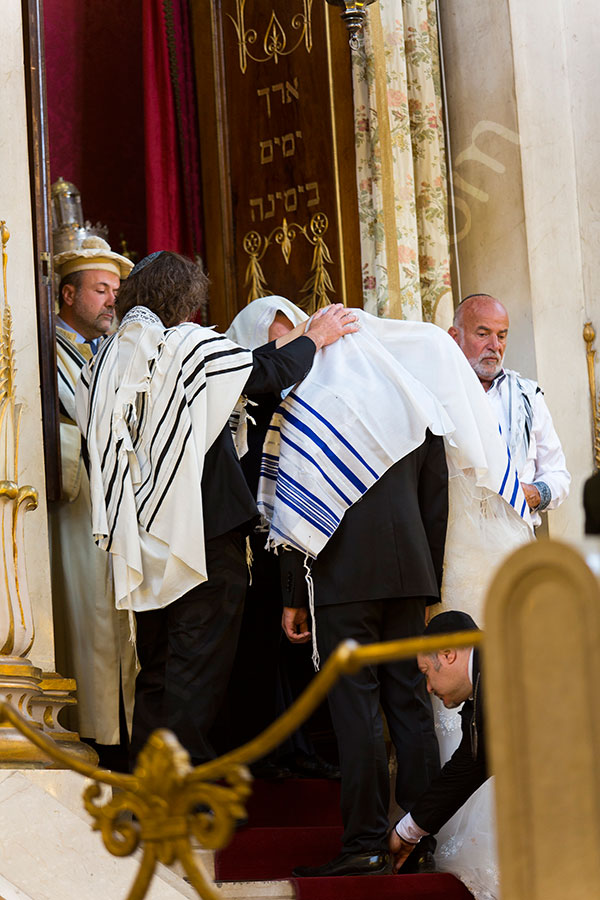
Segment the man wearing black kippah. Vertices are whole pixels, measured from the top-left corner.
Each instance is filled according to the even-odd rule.
[[[462,738],[459,746],[426,791],[416,802],[409,813],[400,820],[390,834],[390,850],[394,858],[394,871],[398,870],[421,839],[427,835],[436,833],[481,785],[488,777],[485,745],[483,696],[478,650],[474,648],[449,648],[430,654],[419,654],[417,660],[419,669],[426,677],[428,691],[437,695],[447,708],[454,708],[464,704],[460,713],[462,721]],[[425,630],[424,637],[479,629],[469,614],[458,611],[447,611],[433,618]]]

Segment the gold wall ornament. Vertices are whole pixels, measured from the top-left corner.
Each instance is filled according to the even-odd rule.
[[[347,640],[337,648],[305,691],[283,715],[252,741],[220,758],[192,768],[188,755],[172,733],[162,729],[154,732],[140,754],[133,774],[123,774],[97,768],[48,737],[37,724],[27,720],[9,703],[0,701],[0,730],[12,728],[51,759],[56,767],[69,769],[94,781],[83,792],[84,805],[93,820],[92,828],[100,832],[104,845],[113,856],[126,857],[141,847],[142,855],[139,870],[126,900],[143,900],[150,886],[158,862],[169,865],[179,859],[190,883],[203,900],[223,900],[224,894],[214,885],[193,848],[192,841],[207,849],[221,849],[231,841],[237,821],[246,815],[246,802],[251,792],[251,776],[246,766],[270,752],[296,730],[320,704],[342,675],[356,672],[364,666],[381,664],[453,647],[480,646],[483,633],[470,631],[431,637],[420,637],[362,646]],[[101,784],[116,789],[112,797],[103,796]]]
[[[32,645],[35,633],[32,610],[27,588],[24,547],[23,521],[25,512],[36,508],[38,503],[37,493],[33,486],[18,486],[19,440],[22,408],[16,399],[16,367],[11,310],[8,302],[7,269],[8,260],[7,245],[11,235],[3,219],[0,223],[0,236],[2,244],[3,304],[0,322],[0,554],[2,572],[0,578],[3,588],[0,603],[0,655],[5,656],[25,657]]]
[[[0,234],[2,253],[2,307],[0,315],[0,703],[11,704],[18,710],[35,733],[59,734],[71,747],[91,760],[98,761],[95,752],[79,743],[78,735],[68,732],[59,725],[56,718],[60,709],[67,703],[63,684],[43,678],[42,672],[27,659],[35,634],[32,606],[28,591],[24,534],[25,513],[38,507],[38,493],[32,485],[19,485],[19,445],[22,405],[17,402],[16,381],[17,371],[7,279],[9,231],[4,220],[0,220]],[[44,768],[52,764],[51,757],[35,744],[25,740],[20,730],[6,722],[0,727],[0,768]],[[70,691],[76,686],[72,681]],[[50,694],[43,694],[46,687]]]
[[[595,330],[590,321],[584,324],[583,337],[586,344],[586,354],[591,405],[592,423],[592,437],[595,467],[600,470],[600,400],[597,393],[595,371],[595,362],[596,350],[592,347],[596,336]]]
[[[360,39],[367,17],[367,12],[365,8],[376,0],[325,0],[331,5],[342,8],[341,17],[347,27],[349,34],[349,43],[352,50],[358,50],[360,47]]]
[[[321,212],[311,218],[310,227],[313,237],[312,241],[314,248],[311,270],[308,278],[300,292],[301,297],[299,304],[302,308],[309,309],[313,312],[328,305],[330,301],[328,292],[335,292],[329,273],[326,268],[326,264],[332,264],[332,258],[323,237],[328,227],[327,217]]]
[[[311,16],[313,0],[301,0],[303,11],[293,15],[289,23],[294,32],[301,32],[294,43],[289,42],[286,28],[273,9],[266,29],[262,38],[262,56],[254,56],[250,49],[259,41],[259,34],[255,29],[246,27],[245,14],[246,0],[236,0],[236,16],[226,14],[233,24],[237,34],[239,53],[239,63],[241,71],[245,74],[249,59],[259,63],[272,60],[277,64],[280,57],[289,56],[304,43],[307,53],[312,51],[312,33]],[[292,32],[292,38],[297,36]]]
[[[332,263],[331,255],[324,238],[329,226],[328,217],[321,211],[312,216],[308,224],[303,226],[296,223],[289,224],[286,218],[265,237],[254,231],[248,232],[243,239],[243,249],[250,258],[246,270],[245,286],[249,288],[247,299],[248,304],[257,298],[267,296],[271,293],[261,263],[268,249],[274,244],[280,247],[285,263],[289,265],[293,244],[298,235],[302,235],[314,248],[310,272],[300,292],[301,296],[298,303],[309,315],[330,303],[330,293],[336,293],[326,265]]]

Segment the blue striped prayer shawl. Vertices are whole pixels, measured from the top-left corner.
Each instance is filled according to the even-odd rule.
[[[478,379],[457,344],[442,330],[429,324],[376,319],[359,310],[361,330],[318,353],[312,371],[281,403],[274,414],[263,448],[258,505],[269,526],[269,546],[288,545],[315,559],[341,522],[345,513],[389,468],[421,444],[427,429],[444,436],[450,477],[467,477],[474,503],[495,492],[530,526],[529,512],[510,454]]]

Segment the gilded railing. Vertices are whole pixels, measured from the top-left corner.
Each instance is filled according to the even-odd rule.
[[[146,896],[158,862],[169,865],[179,860],[191,884],[203,900],[222,900],[223,894],[212,882],[194,848],[194,843],[205,849],[215,850],[227,846],[234,832],[236,820],[245,816],[245,803],[251,792],[251,777],[246,765],[271,751],[296,730],[322,701],[340,677],[357,671],[365,665],[376,665],[452,647],[460,648],[480,645],[483,634],[471,631],[425,638],[421,637],[360,646],[351,640],[341,644],[299,699],[275,722],[249,743],[219,758],[194,768],[190,766],[189,756],[170,731],[155,731],[140,754],[133,774],[121,774],[94,767],[58,745],[30,724],[8,703],[0,703],[0,725],[10,724],[54,761],[56,766],[77,772],[93,781],[83,792],[83,803],[93,820],[92,829],[100,831],[105,847],[115,856],[129,856],[140,846],[142,850],[140,868],[126,900],[141,900]],[[117,790],[110,798],[102,797],[102,784]]]

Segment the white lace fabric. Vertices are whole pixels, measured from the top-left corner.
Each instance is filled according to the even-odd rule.
[[[461,880],[477,900],[501,900],[499,889],[499,875],[495,831],[494,779],[490,778],[480,787],[446,824],[437,835],[436,863],[439,871],[451,873]]]

